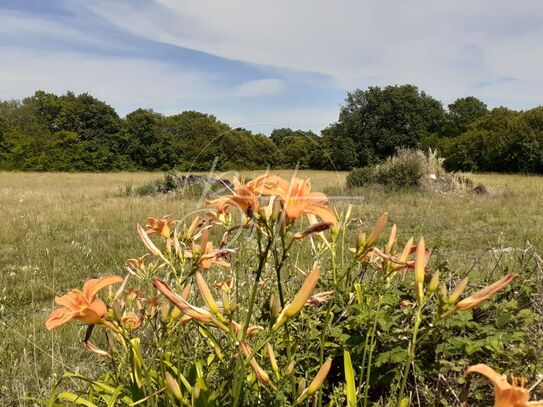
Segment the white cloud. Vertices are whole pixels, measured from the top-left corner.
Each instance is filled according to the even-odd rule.
[[[224,94],[224,90],[211,86],[210,78],[204,74],[193,72],[184,72],[171,65],[144,59],[88,56],[66,52],[57,52],[4,48],[0,48],[2,56],[2,64],[0,64],[0,94],[16,98],[28,97],[38,89],[58,93],[71,90],[77,93],[87,92],[116,106],[154,108],[158,110],[172,105],[189,108],[191,102],[205,99],[213,95],[219,97]]]
[[[498,80],[505,76],[531,82],[542,93],[543,85],[539,78],[543,65],[543,8],[538,0],[515,2],[497,0],[438,2],[434,0],[402,1],[385,0],[381,2],[340,0],[333,2],[322,0],[277,1],[273,2],[242,0],[223,2],[208,0],[195,1],[160,0],[144,9],[135,9],[129,2],[125,4],[99,0],[91,5],[94,12],[134,35],[204,51],[216,55],[259,64],[277,66],[297,70],[321,72],[335,78],[337,85],[346,89],[371,85],[408,82],[417,84],[431,94],[446,101],[465,94],[477,82],[483,80]],[[523,89],[519,87],[516,91],[520,98]],[[141,14],[147,17],[141,23]]]
[[[238,95],[242,97],[256,97],[276,94],[282,92],[286,88],[283,80],[277,79],[261,79],[259,80],[254,80],[246,82],[241,85],[238,90]]]

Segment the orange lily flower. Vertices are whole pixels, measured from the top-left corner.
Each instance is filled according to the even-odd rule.
[[[65,295],[55,297],[55,302],[63,307],[53,310],[50,314],[46,323],[46,329],[51,330],[71,320],[79,320],[91,325],[98,324],[105,317],[107,310],[106,306],[103,301],[96,297],[98,291],[110,285],[122,282],[123,278],[116,276],[110,276],[100,279],[92,279],[86,282],[83,287],[83,291],[77,290],[73,290]]]
[[[133,258],[129,259],[126,261],[126,265],[134,268],[137,270],[142,270],[145,264],[145,260],[149,255],[149,253],[144,254],[144,255],[137,258]]]
[[[494,407],[516,407],[543,406],[543,401],[529,401],[529,391],[524,386],[524,380],[521,380],[520,387],[518,384],[517,379],[513,378],[511,385],[504,376],[499,374],[495,370],[484,364],[477,364],[466,369],[465,377],[472,373],[478,373],[483,375],[489,379],[493,385],[495,390],[495,396]]]
[[[228,267],[231,265],[228,262],[224,260],[224,257],[230,253],[231,251],[227,249],[214,249],[212,242],[207,242],[204,251],[200,257],[198,264],[198,266],[206,270],[210,268],[213,264],[217,264],[221,266]]]
[[[261,180],[257,189],[262,193],[270,194],[279,196],[284,202],[284,208],[286,216],[289,220],[294,220],[306,214],[313,214],[320,218],[324,222],[333,224],[337,223],[337,219],[333,210],[328,207],[328,199],[325,194],[318,192],[310,192],[311,185],[309,180],[305,180],[295,177],[289,182],[276,176],[268,175],[265,179]]]
[[[218,214],[224,213],[228,207],[234,206],[242,210],[247,216],[252,217],[254,213],[258,212],[259,208],[258,194],[255,188],[258,184],[253,181],[246,184],[241,183],[235,176],[233,180],[234,188],[233,194],[222,196],[214,200],[206,201],[206,205],[215,205]]]
[[[137,315],[133,312],[127,312],[121,319],[121,323],[122,325],[126,325],[131,331],[138,329],[141,325],[142,320],[140,316]]]
[[[167,215],[160,219],[156,218],[148,217],[146,224],[146,231],[148,235],[155,233],[167,238],[171,237],[172,232],[172,228],[177,222],[176,220],[172,220],[168,219],[170,215]]]

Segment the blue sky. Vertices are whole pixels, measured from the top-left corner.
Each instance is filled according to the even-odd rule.
[[[462,96],[475,95],[491,106],[505,105],[519,110],[543,104],[543,6],[539,0],[504,1],[500,0],[459,0],[444,2],[432,0],[332,1],[310,0],[285,1],[235,0],[230,1],[134,0],[0,0],[0,99],[23,98],[38,89],[59,93],[69,90],[90,93],[114,106],[122,116],[138,107],[150,108],[166,114],[192,109],[214,114],[224,122],[269,134],[274,127],[287,127],[320,130],[337,119],[339,108],[348,90],[391,84],[412,83],[447,104]]]

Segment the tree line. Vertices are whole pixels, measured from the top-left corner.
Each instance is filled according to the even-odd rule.
[[[398,148],[434,148],[445,158],[445,166],[451,170],[543,173],[543,106],[521,112],[502,107],[490,110],[483,102],[472,96],[458,99],[445,108],[441,102],[412,85],[400,85],[357,90],[348,93],[337,120],[319,134],[309,131],[284,128],[274,130],[270,137],[241,128],[232,128],[212,115],[189,110],[169,117],[150,110],[138,109],[121,118],[111,106],[86,93],[77,95],[71,92],[61,95],[37,91],[33,96],[19,100],[0,101],[0,170],[64,171],[167,170],[209,170],[214,164],[218,170],[263,168],[267,166],[291,168],[297,165],[301,168],[346,170],[375,164],[394,154]]]

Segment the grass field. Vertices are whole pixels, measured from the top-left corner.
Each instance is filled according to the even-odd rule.
[[[43,397],[63,370],[86,370],[86,358],[93,357],[83,352],[79,343],[61,337],[82,337],[83,328],[72,324],[52,333],[45,331],[44,321],[53,304],[53,297],[69,288],[77,287],[88,278],[114,273],[123,274],[124,260],[143,254],[144,250],[135,233],[135,223],[144,223],[148,216],[159,217],[168,213],[178,218],[197,209],[197,199],[174,194],[156,197],[123,196],[120,192],[128,185],[137,186],[162,176],[156,173],[70,174],[31,173],[0,173],[0,212],[3,216],[0,231],[0,346],[2,357],[0,368],[0,399],[3,405],[25,405],[24,397]],[[378,189],[346,191],[342,188],[346,174],[314,171],[301,171],[299,176],[312,179],[314,190],[326,192],[332,198],[332,205],[343,208],[352,202],[354,215],[367,230],[382,212],[389,211],[391,223],[398,223],[400,240],[404,241],[411,236],[424,235],[429,246],[435,250],[434,262],[447,258],[450,269],[462,274],[474,269],[490,269],[500,255],[509,257],[500,267],[506,267],[528,244],[543,247],[543,177],[516,175],[472,175],[474,181],[497,188],[500,194],[479,196],[469,193],[446,194],[426,192],[403,192],[387,193]],[[279,171],[287,177],[292,171]]]

